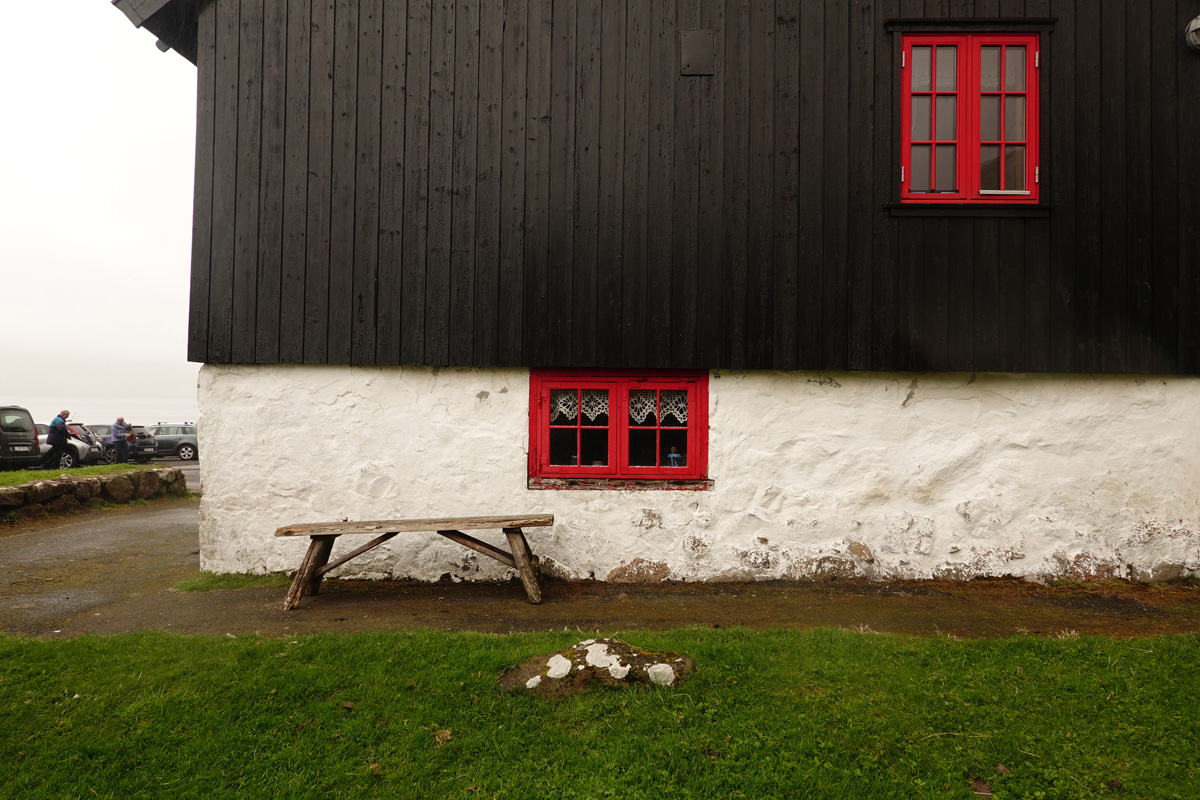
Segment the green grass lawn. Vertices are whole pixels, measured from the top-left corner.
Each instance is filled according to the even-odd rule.
[[[557,701],[498,694],[497,678],[508,666],[586,638],[577,633],[489,635],[433,632],[286,638],[185,638],[161,633],[53,641],[0,636],[0,796],[7,798],[357,798],[717,798],[970,798],[975,776],[1002,798],[1200,798],[1200,713],[1197,696],[1200,635],[1127,641],[1083,638],[985,640],[921,639],[837,630],[773,631],[686,629],[663,633],[631,632],[621,636],[635,645],[687,653],[699,671],[677,690],[606,691]]]
[[[137,470],[157,468],[154,464],[139,465],[133,464],[112,464],[72,468],[68,470],[22,470],[0,471],[0,487],[18,485],[41,480],[50,480],[57,479],[64,475],[79,477],[97,476],[107,474],[129,472]]]

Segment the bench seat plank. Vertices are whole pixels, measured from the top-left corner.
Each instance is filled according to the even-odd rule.
[[[327,522],[296,524],[276,529],[275,536],[303,536],[396,533],[447,530],[520,528],[550,526],[554,524],[553,514],[540,515],[464,517],[368,521]]]

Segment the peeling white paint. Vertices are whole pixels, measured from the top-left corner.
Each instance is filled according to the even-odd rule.
[[[657,685],[668,686],[672,686],[675,680],[676,675],[672,665],[661,663],[650,666],[647,670],[647,673],[652,682]]]
[[[565,579],[603,578],[641,559],[659,580],[809,579],[835,575],[887,579],[1013,575],[1029,578],[1105,576],[1147,579],[1200,573],[1200,473],[1193,443],[1200,440],[1200,379],[1114,376],[718,372],[710,379],[710,491],[540,491],[527,488],[528,372],[522,369],[204,366],[199,389],[202,446],[201,567],[216,572],[261,572],[296,569],[308,542],[271,536],[279,525],[315,521],[550,512],[556,527],[526,531],[545,570]],[[471,580],[505,579],[513,571],[432,534],[400,537],[334,571],[336,576]],[[333,557],[363,543],[343,536]],[[500,531],[479,536],[503,547]]]
[[[570,660],[559,654],[555,654],[547,662],[549,669],[546,677],[554,679],[564,678],[569,673],[572,665]]]

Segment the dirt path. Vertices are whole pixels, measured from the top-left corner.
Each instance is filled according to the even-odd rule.
[[[256,634],[275,636],[320,632],[384,631],[415,627],[492,632],[557,629],[612,632],[634,628],[663,629],[689,625],[771,627],[835,626],[922,635],[974,636],[1104,634],[1124,637],[1200,631],[1200,586],[1128,585],[1047,588],[1007,579],[976,582],[683,584],[642,585],[546,581],[542,605],[527,604],[520,583],[433,584],[327,581],[320,596],[306,599],[292,613],[280,611],[284,588],[182,593],[169,588],[197,571],[197,500],[167,500],[145,506],[103,510],[68,519],[0,529],[0,630],[8,633],[53,636],[159,629],[191,634]]]

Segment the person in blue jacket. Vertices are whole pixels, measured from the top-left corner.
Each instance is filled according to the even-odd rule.
[[[42,469],[54,469],[58,467],[61,457],[67,452],[69,437],[66,421],[69,417],[69,410],[62,410],[50,424],[46,442],[51,445],[51,449],[44,458],[42,462]]]

